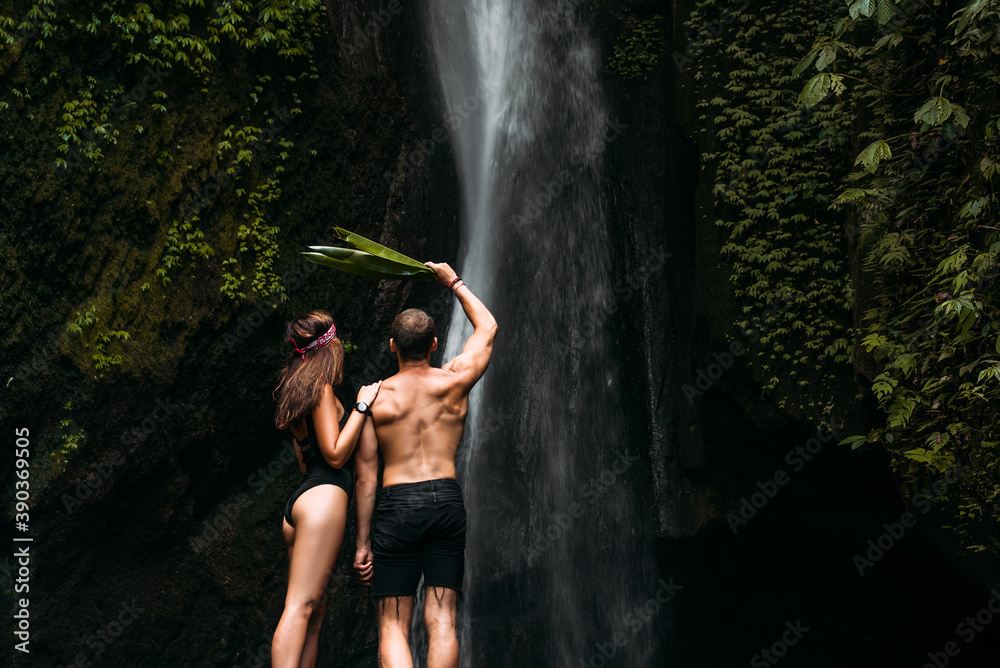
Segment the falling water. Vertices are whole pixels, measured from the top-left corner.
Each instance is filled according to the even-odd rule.
[[[430,56],[437,76],[461,185],[463,249],[459,273],[495,314],[501,327],[491,368],[472,396],[459,473],[469,513],[467,567],[461,625],[463,666],[588,666],[599,645],[615,648],[615,665],[649,665],[657,655],[658,630],[670,622],[667,609],[645,619],[628,614],[656,595],[658,578],[652,566],[635,481],[643,479],[635,429],[625,418],[624,406],[635,392],[622,378],[623,359],[609,312],[616,303],[604,199],[603,151],[611,133],[600,78],[600,54],[583,21],[584,6],[572,0],[428,0],[424,17]],[[458,354],[472,330],[457,303],[444,354],[448,360]],[[628,639],[624,647],[613,644],[618,631]]]

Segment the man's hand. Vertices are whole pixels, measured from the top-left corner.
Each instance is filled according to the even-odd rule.
[[[446,263],[425,262],[424,264],[429,267],[434,271],[436,280],[442,285],[448,287],[452,281],[457,277],[457,273]]]
[[[358,546],[355,557],[354,563],[354,567],[361,581],[365,586],[369,585],[373,574],[373,565],[370,547],[366,546]]]

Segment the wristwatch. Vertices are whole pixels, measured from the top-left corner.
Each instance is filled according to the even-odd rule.
[[[359,412],[366,415],[371,416],[372,412],[370,406],[365,401],[360,401],[355,404],[354,409]]]

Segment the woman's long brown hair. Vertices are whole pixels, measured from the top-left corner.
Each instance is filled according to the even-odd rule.
[[[339,335],[320,349],[306,352],[304,359],[293,348],[303,349],[311,342],[328,331],[333,322],[332,316],[324,311],[314,311],[286,324],[285,345],[290,348],[290,358],[280,373],[278,383],[275,389],[277,404],[275,423],[278,429],[286,429],[296,420],[307,413],[319,402],[324,384],[329,384],[335,389],[343,380],[343,348]]]

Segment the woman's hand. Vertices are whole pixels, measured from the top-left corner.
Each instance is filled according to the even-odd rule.
[[[359,391],[357,397],[357,402],[363,402],[371,406],[377,397],[382,381],[377,381],[379,382],[364,386]]]

